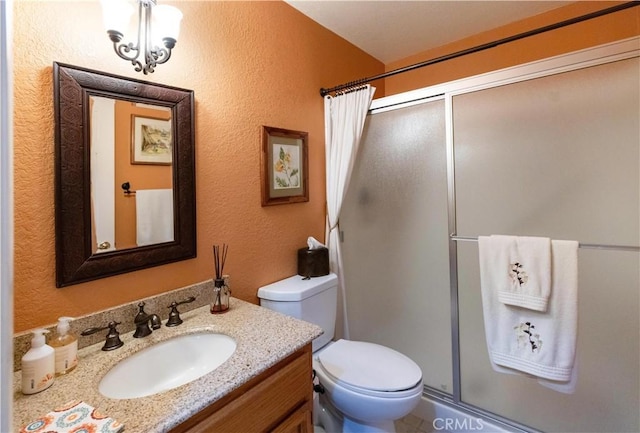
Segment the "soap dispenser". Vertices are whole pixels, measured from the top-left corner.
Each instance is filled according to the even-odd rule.
[[[49,332],[44,329],[37,329],[33,331],[33,337],[31,341],[31,347],[27,353],[22,357],[22,392],[25,394],[33,394],[45,390],[53,384],[55,376],[55,358],[54,349],[46,344],[44,333]]]
[[[78,362],[77,351],[78,353],[78,338],[70,332],[70,327],[69,322],[74,319],[70,317],[60,317],[58,320],[57,331],[55,336],[51,340],[49,344],[55,350],[55,375],[60,376],[68,373],[76,367]]]

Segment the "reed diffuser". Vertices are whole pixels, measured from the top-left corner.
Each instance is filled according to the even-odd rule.
[[[226,260],[228,249],[227,245],[223,244],[222,249],[216,245],[213,246],[213,251],[215,271],[214,288],[214,300],[209,311],[213,314],[219,314],[228,311],[229,305],[230,289],[227,282],[228,280],[228,276],[223,275],[224,265]]]

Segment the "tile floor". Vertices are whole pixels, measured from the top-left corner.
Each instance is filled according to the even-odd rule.
[[[436,432],[431,422],[418,417],[412,414],[410,414],[405,417],[399,420],[395,420],[395,425],[397,433],[429,433]]]

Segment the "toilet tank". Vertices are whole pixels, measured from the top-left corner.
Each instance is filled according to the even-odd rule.
[[[323,334],[315,339],[312,344],[312,350],[315,351],[328,343],[334,337],[337,305],[337,276],[331,273],[325,276],[305,279],[300,274],[259,288],[258,293],[260,300],[260,305],[269,309],[318,325],[324,330]]]

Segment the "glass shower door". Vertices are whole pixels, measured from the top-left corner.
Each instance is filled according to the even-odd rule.
[[[636,246],[640,240],[640,63],[634,58],[460,95],[453,98],[453,118],[455,145],[456,214],[458,235],[470,237],[493,234],[524,235],[576,240],[583,244]],[[491,369],[485,339],[478,259],[478,244],[473,242],[457,242],[460,339],[461,397],[463,402],[543,431],[554,432],[636,432],[640,423],[640,376],[638,368],[640,364],[640,264],[638,252],[618,248],[606,249],[580,248],[579,253],[578,298],[577,385],[574,394],[563,394],[539,385],[535,379],[520,375],[497,373]]]
[[[444,100],[440,99],[399,109],[369,115],[351,182],[342,210],[340,225],[343,235],[343,256],[347,301],[347,314],[351,339],[374,342],[397,350],[413,359],[422,368],[425,384],[447,393],[451,392],[452,384],[451,330],[447,217],[447,186]]]

